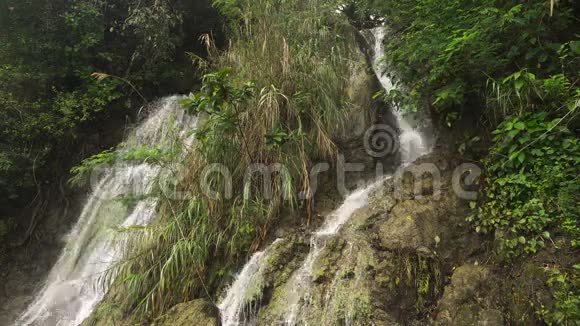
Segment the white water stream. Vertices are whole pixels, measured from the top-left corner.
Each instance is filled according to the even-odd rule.
[[[158,202],[156,198],[146,196],[160,172],[160,167],[147,163],[133,164],[120,162],[105,170],[100,177],[94,180],[92,191],[75,225],[66,238],[66,244],[58,260],[52,269],[43,287],[29,306],[16,322],[15,325],[62,326],[75,326],[81,324],[90,314],[106,293],[106,289],[99,284],[99,278],[121,258],[120,239],[115,240],[114,229],[148,224],[155,215]],[[196,118],[187,114],[177,104],[179,96],[172,96],[159,101],[152,109],[151,115],[139,126],[118,151],[125,151],[134,146],[149,146],[162,147],[169,137],[177,136],[187,145],[191,143],[192,137],[186,138],[187,131],[195,127]],[[129,196],[139,199],[130,211],[120,202],[119,198]]]
[[[337,209],[327,216],[325,221],[321,228],[312,234],[310,250],[301,267],[296,270],[286,284],[286,313],[283,324],[290,325],[300,324],[302,315],[308,308],[312,283],[313,266],[323,249],[327,239],[335,237],[356,211],[364,207],[368,204],[369,195],[384,181],[392,176],[384,176],[380,180],[355,191],[345,198],[344,202]],[[257,272],[267,261],[270,246],[265,251],[256,253],[241,271],[235,282],[229,289],[225,299],[219,305],[223,326],[253,325],[255,316],[251,316],[250,320],[242,312],[247,289],[251,288],[251,283]],[[419,157],[430,152],[424,138],[418,130],[414,129],[396,107],[393,112],[398,122],[400,130],[399,138],[402,166],[409,165]],[[374,46],[374,66],[375,72],[380,82],[387,93],[396,88],[392,81],[384,71],[384,67],[380,59],[384,51],[383,41],[387,30],[381,26],[372,30]]]
[[[411,163],[421,156],[428,152],[426,141],[418,130],[412,127],[408,120],[403,116],[403,112],[397,106],[393,104],[393,112],[399,125],[400,130],[399,141],[402,164],[407,164]],[[396,86],[388,75],[386,68],[381,59],[384,52],[384,40],[388,30],[384,27],[377,27],[371,30],[373,36],[374,48],[373,56],[374,66],[374,70],[386,94],[396,89]]]
[[[219,305],[218,307],[221,313],[222,326],[236,326],[244,323],[253,324],[255,315],[257,311],[248,311],[246,294],[250,291],[255,282],[259,282],[263,275],[263,271],[266,265],[268,255],[275,244],[284,240],[278,239],[265,250],[253,254],[253,255],[243,268],[229,289],[227,295]]]
[[[337,209],[327,216],[325,221],[321,228],[312,234],[311,239],[310,251],[303,264],[292,276],[288,282],[287,289],[288,296],[286,299],[288,308],[285,320],[285,325],[294,325],[299,321],[300,313],[304,312],[305,308],[309,303],[313,269],[314,263],[320,255],[327,240],[337,235],[341,228],[357,210],[364,207],[368,204],[369,194],[385,180],[380,180],[351,193]]]

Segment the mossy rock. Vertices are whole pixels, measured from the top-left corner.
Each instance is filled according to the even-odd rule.
[[[381,245],[390,250],[409,249],[416,249],[422,246],[431,246],[438,231],[437,222],[437,213],[434,208],[433,200],[408,200],[400,203],[394,207],[386,221],[379,226],[379,234]]]
[[[506,310],[511,322],[521,324],[540,324],[537,320],[536,311],[543,309],[553,311],[554,302],[549,289],[546,284],[547,278],[546,273],[539,261],[531,261],[522,263],[521,265],[513,267],[505,286],[507,303]]]
[[[188,326],[192,325],[201,326],[216,326],[220,325],[219,312],[218,308],[212,303],[204,299],[198,299],[196,300],[179,304],[170,309],[168,312],[156,320],[153,325],[156,326]]]
[[[499,298],[501,289],[501,282],[495,278],[489,268],[483,266],[469,265],[463,265],[455,270],[451,278],[451,283],[445,288],[443,296],[438,304],[438,312],[436,320],[436,325],[503,325],[504,321],[501,311],[502,308],[497,300]]]
[[[92,313],[90,317],[83,321],[82,326],[104,326],[111,325],[120,326],[131,325],[131,323],[125,319],[122,309],[118,305],[106,302],[101,302]]]

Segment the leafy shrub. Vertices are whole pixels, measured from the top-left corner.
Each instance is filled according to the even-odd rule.
[[[219,14],[210,7],[210,0],[198,0],[186,2],[173,0],[55,0],[48,2],[35,0],[27,1],[8,0],[0,2],[0,69],[0,150],[13,162],[5,169],[0,169],[0,208],[10,206],[25,207],[39,186],[45,191],[67,172],[61,168],[71,166],[71,153],[78,151],[78,143],[88,140],[84,136],[94,134],[114,110],[133,108],[131,101],[134,91],[150,97],[165,94],[168,84],[175,93],[176,79],[185,75],[182,65],[186,68],[185,50],[194,48],[200,56],[206,50],[192,41],[203,33],[219,32],[221,25]],[[92,76],[95,72],[103,72],[102,76],[121,76],[98,80]],[[195,17],[185,25],[183,17]]]
[[[158,164],[160,165],[169,160],[171,156],[171,152],[169,150],[165,150],[158,147],[152,147],[145,145],[139,145],[122,151],[119,155],[119,160],[124,161],[138,163],[144,162],[148,162],[152,164]]]
[[[138,163],[147,162],[151,164],[162,165],[170,161],[176,153],[169,149],[162,149],[158,147],[151,147],[144,145],[136,145],[138,146],[126,147],[120,146],[118,150],[112,149],[106,150],[83,160],[80,165],[74,166],[71,170],[71,177],[68,182],[75,186],[82,186],[87,184],[92,173],[96,170],[103,167],[117,163],[124,162]]]
[[[252,160],[251,150],[248,146],[248,141],[244,132],[240,128],[241,120],[241,111],[240,107],[254,95],[254,86],[252,81],[239,86],[234,84],[231,78],[229,69],[222,69],[214,73],[206,74],[203,78],[203,85],[200,92],[189,98],[185,98],[180,101],[181,105],[192,113],[204,113],[208,115],[208,119],[196,132],[196,138],[202,145],[201,151],[206,155],[214,155],[223,149],[219,140],[224,137],[233,136],[241,141],[240,145],[232,143],[233,146],[241,147],[243,152],[247,155],[247,159]]]
[[[445,123],[450,125],[464,114],[479,113],[480,103],[485,101],[488,77],[497,78],[525,68],[539,80],[551,75],[564,74],[570,80],[576,80],[579,67],[578,55],[580,51],[574,26],[573,1],[559,1],[554,11],[550,13],[549,1],[535,1],[531,2],[484,0],[472,1],[452,0],[388,1],[356,1],[361,13],[378,9],[384,16],[388,25],[395,30],[396,35],[386,40],[385,61],[395,69],[395,78],[407,90],[396,98],[400,106],[412,112],[427,106],[438,112]],[[497,117],[495,110],[487,109],[484,114],[496,123],[515,112],[503,112]],[[517,87],[523,87],[525,75],[521,75],[517,82]]]
[[[536,314],[545,322],[549,325],[575,325],[580,319],[580,264],[573,266],[573,270],[569,272],[564,272],[557,268],[550,268],[546,271],[549,275],[548,282],[555,303],[553,308],[549,309],[542,305],[536,310]]]
[[[85,185],[89,182],[91,173],[96,169],[106,164],[110,164],[114,162],[116,158],[115,154],[114,149],[110,149],[97,154],[92,156],[84,160],[78,165],[72,168],[70,172],[72,176],[69,181],[70,184],[77,186],[81,186]]]
[[[494,232],[499,244],[500,251],[510,258],[526,253],[535,253],[538,249],[547,245],[552,230],[563,231],[574,236],[578,236],[579,218],[577,205],[578,193],[572,193],[578,186],[576,179],[580,160],[580,147],[577,139],[562,123],[562,119],[549,120],[546,112],[534,114],[528,114],[506,120],[495,131],[494,144],[487,159],[484,161],[487,173],[486,182],[486,198],[482,206],[469,219],[475,223],[478,232],[485,233]]]

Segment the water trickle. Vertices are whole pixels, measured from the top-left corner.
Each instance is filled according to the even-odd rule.
[[[399,136],[399,140],[401,155],[401,159],[403,164],[411,163],[424,154],[427,150],[427,146],[422,135],[418,130],[413,128],[409,122],[404,116],[400,108],[393,104],[394,109],[393,112],[398,122],[401,132]],[[397,88],[389,76],[393,72],[387,72],[387,68],[382,60],[382,56],[384,52],[384,41],[387,31],[386,27],[377,27],[370,30],[373,36],[372,40],[374,44],[373,60],[374,70],[386,94]]]
[[[138,198],[149,193],[155,179],[160,173],[159,167],[145,162],[140,164],[118,163],[103,172],[91,193],[75,225],[66,237],[66,245],[48,277],[44,286],[27,309],[16,322],[16,325],[40,325],[75,326],[81,324],[90,314],[106,293],[104,286],[99,285],[99,278],[116,262],[121,258],[121,250],[113,235],[114,228],[148,224],[155,215],[157,208],[157,198],[147,197],[138,201],[130,211],[118,198],[125,196],[134,196]],[[182,136],[182,140],[189,144],[192,140],[184,137],[188,129],[193,128],[197,118],[187,115],[177,104],[179,96],[172,96],[159,101],[153,108],[153,112],[135,131],[118,151],[128,151],[131,146],[147,145],[152,146],[163,146],[170,134],[176,131]],[[167,123],[173,119],[173,126]]]
[[[263,276],[264,269],[267,263],[267,258],[270,250],[279,242],[284,240],[278,239],[263,251],[257,252],[253,255],[243,268],[232,285],[228,290],[226,296],[218,306],[220,310],[222,326],[254,325],[257,309],[251,306],[253,302],[247,302],[256,298],[248,298],[248,294],[253,286],[257,286]]]
[[[357,210],[368,205],[369,194],[385,180],[381,180],[355,191],[349,195],[337,209],[328,215],[322,227],[313,234],[311,238],[311,245],[310,251],[303,264],[291,277],[287,285],[287,305],[289,308],[285,317],[285,324],[290,325],[296,324],[299,319],[299,315],[309,303],[312,278],[312,274],[314,263],[320,255],[324,247],[326,240],[335,236],[341,228]]]

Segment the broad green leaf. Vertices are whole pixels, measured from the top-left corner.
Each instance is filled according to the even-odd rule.
[[[514,125],[515,128],[520,130],[524,130],[526,127],[525,123],[521,122],[519,122]]]
[[[509,160],[511,161],[515,159],[517,156],[518,158],[518,154],[520,154],[516,151],[517,152],[514,152],[510,155]]]
[[[574,54],[580,54],[580,41],[571,41],[570,44],[570,48]]]
[[[511,130],[508,134],[508,138],[512,139],[513,138],[519,133],[519,130]]]
[[[542,234],[544,238],[549,239],[550,237],[550,233],[548,231],[544,231]]]

